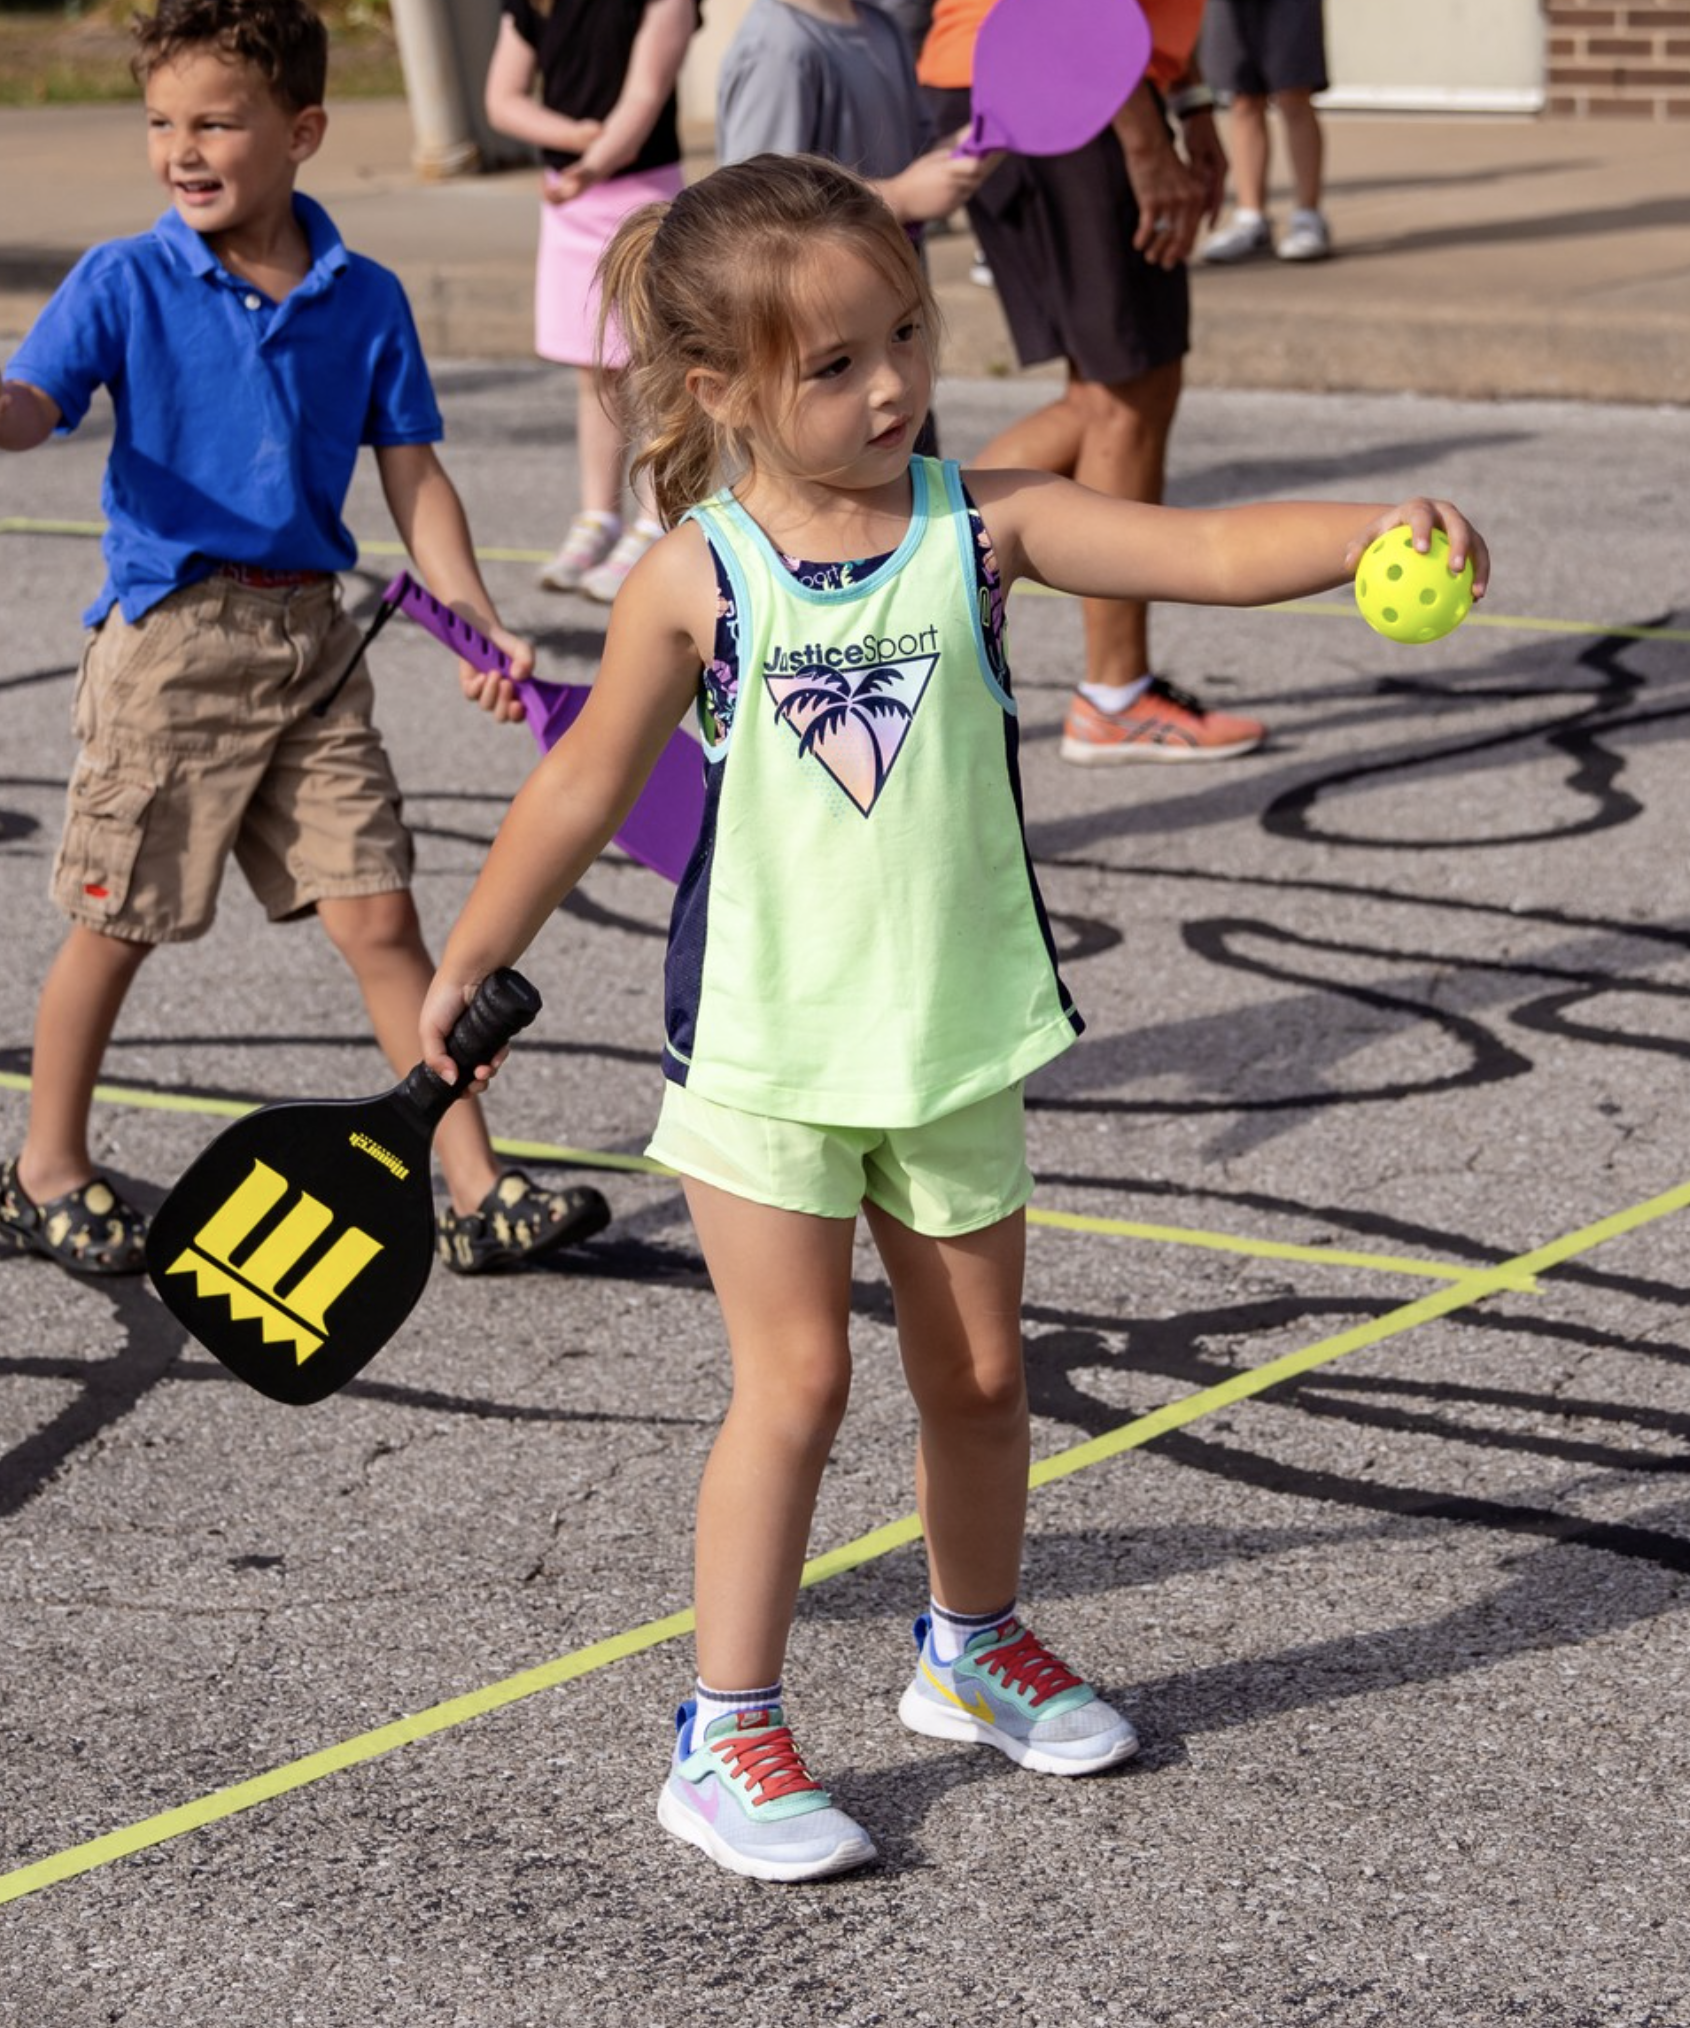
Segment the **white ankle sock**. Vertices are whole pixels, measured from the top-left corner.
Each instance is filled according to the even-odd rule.
[[[709,1689],[700,1682],[695,1687],[697,1711],[692,1742],[694,1746],[701,1742],[710,1725],[729,1713],[764,1710],[781,1703],[782,1685],[778,1680],[773,1685],[739,1692],[726,1692]]]
[[[929,1606],[930,1640],[936,1660],[946,1664],[954,1662],[964,1651],[971,1640],[983,1630],[995,1627],[1013,1616],[1016,1604],[1013,1600],[1000,1611],[984,1615],[963,1615],[952,1612],[931,1600]]]
[[[1147,691],[1153,680],[1153,676],[1148,675],[1123,685],[1107,685],[1088,682],[1080,686],[1081,693],[1099,710],[1108,714],[1114,714],[1124,710]]]

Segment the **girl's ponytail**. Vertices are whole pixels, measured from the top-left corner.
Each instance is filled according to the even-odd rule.
[[[598,353],[603,358],[607,331],[619,331],[630,360],[623,379],[627,419],[638,448],[631,467],[631,481],[648,476],[659,519],[668,527],[718,486],[724,451],[714,424],[690,393],[685,380],[697,347],[688,342],[686,292],[676,301],[675,275],[666,272],[657,244],[674,207],[658,202],[632,213],[618,230],[601,260]]]

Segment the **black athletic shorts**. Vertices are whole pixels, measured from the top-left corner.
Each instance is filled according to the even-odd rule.
[[[1216,90],[1229,95],[1269,96],[1280,91],[1324,91],[1327,84],[1321,0],[1209,0],[1203,20],[1200,47],[1203,76]]]
[[[1044,158],[1008,157],[969,203],[969,220],[994,279],[1021,366],[1065,359],[1079,378],[1101,385],[1129,381],[1183,358],[1190,346],[1189,282],[1184,266],[1170,271],[1154,267],[1131,248],[1139,217],[1119,140],[1108,130],[1084,148],[1065,155]],[[941,134],[968,123],[967,91],[928,92]]]

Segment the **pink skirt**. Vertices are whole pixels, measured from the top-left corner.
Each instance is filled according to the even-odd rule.
[[[553,362],[586,366],[595,362],[599,297],[595,271],[601,255],[626,215],[650,202],[671,200],[683,186],[682,168],[677,164],[603,181],[564,204],[541,203],[536,286],[536,350],[539,356]],[[626,352],[619,334],[612,327],[606,333],[604,365],[614,368],[626,363]]]

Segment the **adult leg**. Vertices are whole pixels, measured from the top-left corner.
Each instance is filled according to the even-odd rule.
[[[1003,430],[970,462],[981,469],[1034,470],[1073,478],[1080,451],[1084,418],[1072,395],[1072,368],[1069,387],[1064,396],[1016,420]]]
[[[1079,483],[1116,499],[1159,504],[1164,494],[1168,445],[1182,384],[1183,362],[1175,360],[1132,379],[1111,384],[1073,381],[1068,395],[1080,418],[1080,444],[1073,475]],[[1132,684],[1151,673],[1148,608],[1140,601],[1089,599],[1083,602],[1087,683],[1111,687]]]
[[[1266,217],[1270,141],[1267,118],[1268,98],[1239,91],[1232,99],[1227,129],[1234,200],[1233,215],[1200,243],[1197,257],[1206,264],[1226,265],[1269,253],[1273,244]]]
[[[848,1332],[853,1221],[777,1210],[688,1178],[685,1195],[726,1326],[733,1367],[732,1397],[703,1474],[698,1500],[695,1560],[698,1674],[701,1682],[725,1692],[777,1683],[780,1679],[822,1471],[846,1408],[850,1378]]]
[[[1259,216],[1266,211],[1267,179],[1269,159],[1268,100],[1262,96],[1238,92],[1230,104],[1227,133],[1236,208]]]
[[[1136,378],[1112,384],[1087,382],[1072,372],[1064,396],[1010,425],[988,444],[975,462],[982,467],[1052,471],[1119,499],[1160,502],[1165,486],[1167,449],[1182,383],[1182,362],[1176,360]],[[1087,682],[1113,687],[1129,684],[1150,673],[1147,608],[1140,602],[1120,600],[1083,601]]]
[[[96,1173],[87,1138],[94,1086],[121,1009],[136,974],[152,947],[78,924],[72,926],[43,983],[35,1020],[29,1121],[18,1163],[18,1181],[38,1205],[86,1184]]]
[[[1284,126],[1288,157],[1293,181],[1295,206],[1301,210],[1316,211],[1320,209],[1323,184],[1324,145],[1322,128],[1309,90],[1292,90],[1275,93],[1273,104]]]
[[[948,1239],[925,1238],[873,1206],[867,1218],[891,1282],[905,1376],[918,1409],[917,1498],[925,1532],[933,1596],[938,1603],[963,1616],[997,1612],[1014,1602],[1019,1586],[1026,1514],[1029,1430],[1020,1315],[1025,1255],[1025,1217],[1020,1211],[979,1232]]]
[[[1295,209],[1275,248],[1280,259],[1292,262],[1308,262],[1322,260],[1332,252],[1329,228],[1320,209],[1323,163],[1323,145],[1320,125],[1308,90],[1276,93],[1274,102],[1284,121],[1295,192]]]

